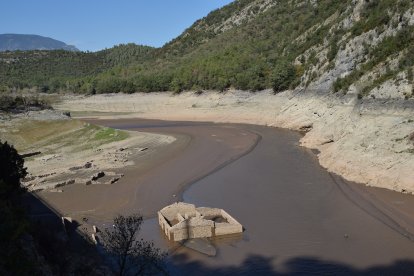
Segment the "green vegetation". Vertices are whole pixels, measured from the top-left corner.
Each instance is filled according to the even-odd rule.
[[[120,92],[131,93],[137,91],[149,92],[170,90],[178,92],[193,89],[213,89],[222,91],[229,88],[249,90],[257,90],[274,87],[281,67],[287,66],[289,77],[293,76],[291,70],[294,59],[312,46],[322,42],[329,32],[329,26],[322,26],[309,33],[306,39],[291,43],[311,26],[318,26],[337,11],[344,11],[351,1],[336,1],[320,0],[316,6],[307,1],[295,6],[284,0],[261,14],[259,7],[252,8],[244,23],[238,26],[232,24],[230,29],[223,31],[220,27],[227,18],[236,14],[255,0],[239,0],[213,12],[196,22],[181,35],[161,48],[157,49],[129,44],[116,47],[95,53],[74,53],[59,51],[37,51],[0,53],[0,83],[10,89],[29,87],[36,87],[40,91],[48,92],[67,91],[78,93],[97,93]],[[294,77],[280,86],[285,87],[297,83],[304,71],[303,69],[295,72]]]
[[[37,138],[32,138],[37,147],[42,148],[46,145],[50,145],[47,152],[43,152],[46,154],[51,154],[58,150],[68,147],[71,149],[71,152],[78,152],[97,148],[102,145],[127,139],[129,136],[127,132],[99,126],[96,125],[69,120],[65,121],[57,121],[49,123],[36,123],[36,128],[29,132],[24,129],[24,133],[18,133],[19,136],[28,135],[36,137]],[[37,134],[37,130],[43,130],[47,126],[51,131],[48,133],[41,133]],[[61,130],[60,133],[56,131]]]
[[[160,48],[155,48],[131,44],[121,45],[94,53],[52,51],[0,52],[0,92],[25,88],[35,88],[41,92],[52,92],[65,91],[88,94],[122,92],[127,93],[161,91],[169,90],[178,93],[185,90],[212,89],[222,91],[231,88],[254,91],[272,87],[276,93],[282,90],[296,87],[301,81],[306,72],[308,84],[319,76],[318,72],[325,61],[329,62],[328,68],[333,69],[339,50],[351,39],[358,35],[376,29],[376,36],[390,26],[396,28],[403,20],[402,15],[414,4],[409,0],[396,0],[364,1],[360,14],[360,19],[347,30],[339,22],[350,14],[355,7],[354,1],[329,0],[311,1],[280,1],[275,5],[263,11],[258,0],[237,0],[197,21],[179,36]],[[405,25],[395,37],[388,37],[372,50],[368,45],[364,46],[368,56],[367,61],[346,77],[335,81],[334,91],[345,91],[362,76],[387,59],[405,50],[406,56],[400,61],[400,67],[365,85],[364,93],[382,82],[395,76],[402,70],[408,70],[413,59],[412,27]],[[314,50],[307,50],[322,45],[327,49],[326,59]],[[228,20],[236,16],[244,16],[240,21]]]
[[[327,57],[329,61],[333,61],[336,56],[339,50],[339,46],[338,44],[340,37],[339,38],[339,33],[338,31],[332,39],[329,46],[329,50],[327,54]]]
[[[7,95],[0,95],[0,112],[8,112],[12,111],[17,112],[25,111],[29,109],[50,109],[51,107],[46,101],[35,96],[24,97],[18,96],[14,97]]]
[[[219,10],[210,14],[207,18],[201,20],[184,33],[185,41],[195,39],[194,43],[186,43],[195,46],[188,46],[184,49],[177,50],[181,55],[176,56],[165,54],[174,51],[177,44],[182,41],[182,37],[165,46],[162,50],[167,60],[160,61],[164,66],[151,68],[143,73],[151,79],[156,79],[161,75],[171,78],[170,89],[176,91],[200,88],[222,90],[229,88],[248,90],[257,90],[274,87],[275,74],[277,75],[281,67],[293,64],[293,60],[312,46],[322,42],[329,32],[329,27],[321,27],[311,32],[305,40],[294,41],[311,26],[317,26],[338,10],[342,10],[348,5],[347,1],[319,1],[316,7],[305,1],[302,5],[293,7],[291,3],[282,2],[250,20],[248,23],[237,26],[223,33],[216,33],[211,30],[224,20],[220,16],[223,12]],[[294,80],[288,80],[289,84],[297,83],[302,74],[295,74]],[[209,33],[203,37],[209,37],[202,42],[196,39],[200,33]],[[239,6],[235,5],[226,8],[233,8],[235,14]],[[245,5],[247,1],[239,1],[239,5]],[[197,34],[194,38],[191,33],[197,30]],[[165,90],[163,86],[155,90]],[[304,70],[296,71],[303,74]],[[304,67],[308,66],[307,62]]]
[[[153,47],[137,45],[132,43],[127,44],[121,44],[113,47],[113,48],[102,51],[105,56],[105,63],[109,64],[113,66],[123,66],[134,63],[141,63],[150,59],[155,49]]]
[[[94,139],[101,142],[106,143],[124,140],[124,139],[128,138],[128,134],[126,132],[113,129],[114,128],[100,128],[96,133]],[[95,126],[90,126],[93,127]]]
[[[383,0],[379,1],[373,0],[375,1],[365,1],[365,6],[361,13],[361,20],[356,23],[352,28],[351,31],[354,36],[356,36],[373,29],[377,28],[381,31],[387,25],[391,23],[391,17],[389,13],[399,12],[397,13],[402,14],[412,5],[412,1],[408,0],[401,0],[397,1],[393,0]]]
[[[96,93],[95,89],[101,89],[101,93],[116,91],[121,91],[126,85],[118,77],[113,79],[118,81],[118,83],[109,85],[105,84],[111,81],[110,76],[116,73],[122,74],[121,70],[116,66],[122,65],[124,66],[130,63],[138,63],[149,58],[153,48],[146,46],[141,46],[133,44],[126,45],[119,45],[112,48],[94,53],[86,52],[74,52],[61,50],[47,51],[28,51],[0,52],[0,86],[2,91],[13,89],[20,89],[30,87],[36,87],[39,92],[57,92],[61,90],[82,93]],[[107,76],[103,76],[97,80],[95,76],[106,71],[111,68],[115,68],[113,72]]]
[[[41,150],[43,155],[54,154],[69,151],[75,153],[98,148],[103,145],[129,138],[129,132],[99,126],[82,122],[78,120],[21,120],[11,125],[0,125],[5,131],[0,134],[0,139],[14,141],[14,146],[20,151],[25,152],[29,152]]]
[[[53,51],[27,51],[5,52],[0,52],[0,83],[11,88],[37,87],[40,92],[55,92],[62,88],[70,89],[75,88],[79,82],[74,82],[75,79],[97,74],[105,69],[104,56],[102,52],[95,53],[73,52],[58,50]]]
[[[370,49],[368,53],[369,57],[369,61],[361,65],[359,69],[355,70],[346,77],[337,79],[334,84],[334,91],[336,92],[342,90],[346,91],[350,85],[354,83],[362,77],[366,73],[372,70],[373,68],[381,63],[386,62],[387,58],[397,57],[402,51],[403,55],[400,59],[398,68],[393,70],[388,69],[386,72],[376,79],[369,85],[364,88],[362,92],[362,97],[368,94],[373,88],[378,86],[387,80],[394,78],[400,71],[406,70],[409,72],[413,72],[411,67],[414,66],[414,26],[407,26],[398,31],[395,36],[391,36],[386,38],[374,48]],[[411,74],[412,79],[412,73]]]
[[[294,67],[291,63],[284,61],[278,63],[274,70],[273,81],[273,89],[275,93],[283,91],[288,89],[291,88],[291,84],[292,84],[296,77],[296,71]]]
[[[0,141],[0,231],[0,274],[5,275],[11,274],[16,275],[26,274],[32,271],[32,265],[21,245],[21,239],[28,229],[28,225],[23,208],[20,204],[20,196],[24,191],[20,184],[20,179],[25,177],[27,174],[23,159],[17,152],[14,147]]]
[[[0,167],[2,168],[0,172],[0,180],[2,184],[0,191],[0,197],[3,201],[9,197],[13,197],[16,195],[20,194],[23,190],[20,185],[20,179],[25,177],[27,175],[26,168],[24,168],[24,162],[23,158],[19,155],[15,149],[6,142],[4,143],[0,141]]]

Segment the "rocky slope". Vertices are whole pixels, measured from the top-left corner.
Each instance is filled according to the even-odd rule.
[[[312,33],[319,28],[328,28],[328,37],[322,43],[312,46],[295,59],[295,64],[300,66],[303,60],[314,59],[313,63],[301,78],[300,87],[328,92],[340,92],[344,94],[358,94],[360,98],[397,98],[401,99],[413,97],[413,65],[412,55],[414,48],[413,40],[411,39],[414,22],[414,11],[411,3],[407,1],[352,1],[343,14],[335,14],[322,24],[312,28]],[[310,34],[306,33],[305,37]]]

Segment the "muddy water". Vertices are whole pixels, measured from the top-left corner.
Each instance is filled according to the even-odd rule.
[[[406,259],[414,260],[414,243],[405,236],[406,232],[393,223],[392,219],[373,206],[360,206],[365,204],[358,194],[348,191],[344,193],[343,188],[344,184],[341,178],[332,176],[321,167],[307,150],[297,147],[297,135],[290,132],[269,128],[251,127],[263,136],[261,141],[254,151],[244,158],[230,165],[226,169],[209,176],[189,188],[184,195],[185,200],[199,205],[216,206],[226,209],[240,221],[246,229],[243,241],[233,244],[220,247],[220,255],[215,259],[208,259],[198,256],[193,258],[209,266],[230,265],[238,267],[252,256],[259,256],[262,261],[268,260],[268,265],[280,272],[313,269],[318,262],[342,264],[335,266],[327,266],[323,273],[338,273],[347,269],[343,265],[358,269],[365,270],[371,267],[389,265],[397,260]],[[262,270],[263,262],[253,262],[246,270],[258,265],[257,270]]]
[[[191,141],[166,162],[146,173],[126,174],[127,184],[117,193],[134,192],[134,196],[129,205],[115,210],[124,212],[126,207],[142,211],[151,217],[158,207],[182,197],[186,201],[197,205],[223,208],[242,223],[245,229],[244,235],[214,240],[218,253],[216,257],[209,257],[169,242],[164,238],[155,219],[147,219],[142,232],[144,239],[153,239],[157,245],[170,252],[169,267],[172,274],[181,275],[251,274],[272,275],[414,275],[414,244],[411,233],[413,218],[414,197],[376,189],[366,188],[358,184],[345,182],[339,177],[330,174],[319,165],[313,153],[298,146],[299,134],[291,131],[250,125],[226,125],[138,120],[102,121],[102,124],[125,129],[133,129],[189,137]],[[139,185],[133,181],[134,177],[139,177]]]
[[[171,258],[171,270],[176,274],[249,274],[253,273],[266,274],[356,274],[369,274],[408,275],[414,272],[414,245],[411,235],[399,221],[399,214],[405,214],[406,223],[412,222],[413,214],[408,212],[414,203],[414,197],[377,189],[364,188],[358,184],[344,182],[342,178],[330,174],[324,169],[320,167],[315,157],[310,151],[298,146],[299,133],[284,130],[255,126],[241,126],[236,127],[259,134],[261,139],[253,151],[236,161],[198,181],[187,189],[183,195],[185,201],[201,206],[211,206],[225,209],[242,223],[246,230],[242,237],[233,237],[215,241],[219,253],[215,258],[208,257],[185,248],[175,248]],[[157,244],[165,248],[172,248],[159,231],[155,220],[148,220],[143,235],[157,240]],[[384,206],[395,208],[394,212],[386,212]]]

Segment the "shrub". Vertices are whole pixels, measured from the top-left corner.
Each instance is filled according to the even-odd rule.
[[[338,38],[336,35],[332,40],[330,44],[328,54],[327,52],[327,57],[328,61],[332,61],[336,56],[339,50],[338,42]]]
[[[27,174],[26,168],[24,168],[24,162],[23,158],[19,155],[14,147],[8,144],[7,142],[3,143],[0,140],[0,181],[3,181],[3,185],[0,190],[0,199],[11,194],[15,194],[21,191],[20,183],[20,179],[24,178]]]
[[[15,111],[20,111],[25,110],[30,107],[35,107],[41,109],[50,109],[51,107],[49,104],[44,101],[41,100],[36,97],[19,97],[21,96],[14,97],[7,95],[4,95],[0,96],[0,111],[6,112]]]
[[[9,111],[12,107],[13,109],[14,101],[13,97],[6,95],[4,95],[0,97],[0,111]]]
[[[407,80],[411,83],[413,83],[414,74],[413,73],[413,69],[411,66],[409,69],[408,67],[407,74]]]
[[[286,61],[280,61],[275,67],[273,72],[272,85],[272,86],[274,93],[276,93],[289,89],[291,85],[295,79],[296,75],[296,70],[294,66],[290,63]]]
[[[0,142],[0,230],[0,272],[4,275],[26,275],[30,265],[21,246],[21,238],[27,229],[27,225],[24,212],[19,203],[18,196],[24,191],[20,184],[20,179],[26,176],[27,174],[23,159],[12,146],[7,143]]]

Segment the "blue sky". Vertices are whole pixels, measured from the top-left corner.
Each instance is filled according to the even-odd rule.
[[[117,44],[130,42],[159,47],[177,36],[195,21],[205,16],[211,11],[232,2],[232,0],[0,0],[0,33],[36,34],[53,38],[75,46],[82,50],[94,51],[111,47]]]

